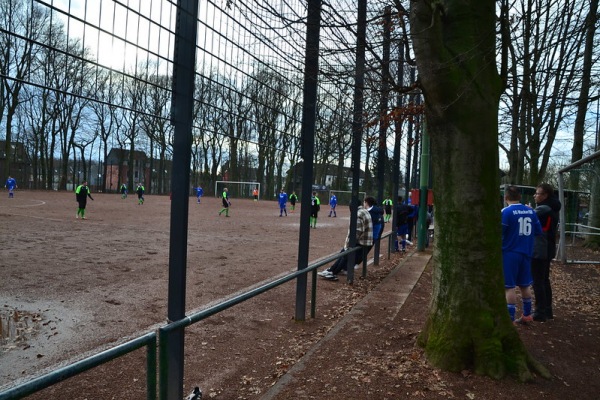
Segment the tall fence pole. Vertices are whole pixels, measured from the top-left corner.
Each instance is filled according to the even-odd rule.
[[[393,154],[393,167],[392,178],[393,186],[391,198],[394,205],[397,205],[397,200],[400,188],[400,158],[403,123],[401,116],[397,116],[394,122],[395,136]],[[400,41],[398,45],[399,60],[398,65],[397,80],[399,85],[403,87],[404,81],[404,50],[403,41]],[[392,230],[394,238],[390,240],[396,241],[396,230],[397,212],[392,212]],[[398,94],[396,100],[396,108],[400,110],[404,104],[403,94]],[[396,243],[392,243],[393,246]]]
[[[168,299],[168,321],[176,321],[182,319],[185,315],[187,244],[191,151],[194,96],[196,42],[197,28],[198,0],[178,0],[173,75],[173,94],[171,116],[174,129],[172,195],[171,210],[169,266]],[[160,365],[161,369],[166,369],[166,381],[161,382],[160,395],[172,400],[179,400],[183,398],[184,354],[184,328],[169,334],[167,341],[167,365]]]
[[[351,213],[349,235],[350,239],[349,243],[350,247],[356,247],[357,209],[359,205],[358,195],[360,179],[360,165],[363,125],[364,93],[365,60],[366,46],[366,13],[367,5],[366,0],[359,0],[357,11],[357,43],[356,58],[353,117],[352,128],[353,135],[351,165],[353,181],[352,182],[352,196],[350,208]],[[354,268],[355,254],[350,254],[348,258],[347,279],[348,283],[352,283],[354,278]]]
[[[308,265],[310,226],[311,200],[313,175],[314,140],[315,134],[319,60],[319,46],[321,15],[321,0],[309,0],[308,5],[304,83],[302,125],[302,140],[301,157],[303,161],[303,167],[301,201],[301,216],[299,236],[298,263],[298,270],[305,269]],[[304,321],[306,313],[307,274],[303,274],[297,278],[295,321]]]
[[[427,215],[428,207],[427,202],[429,182],[430,149],[430,142],[427,130],[426,122],[424,119],[422,126],[422,139],[420,167],[420,191],[418,223],[417,236],[418,239],[417,250],[422,252],[425,248],[427,231],[428,230],[427,221]]]
[[[383,47],[383,59],[382,90],[380,109],[379,139],[377,169],[377,177],[378,189],[376,197],[379,206],[381,206],[384,198],[385,174],[386,169],[385,166],[389,164],[387,153],[387,132],[389,124],[388,112],[389,102],[390,70],[389,72],[391,39],[391,6],[386,6],[384,14]],[[374,256],[374,264],[378,266],[379,262],[380,245],[381,240],[375,241]]]

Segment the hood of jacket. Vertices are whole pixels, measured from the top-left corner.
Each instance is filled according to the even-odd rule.
[[[557,197],[554,195],[550,196],[548,196],[545,200],[539,203],[536,203],[537,206],[544,205],[550,207],[553,212],[557,213],[559,212],[561,208],[561,204]]]

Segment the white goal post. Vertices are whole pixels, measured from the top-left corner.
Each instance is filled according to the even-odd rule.
[[[222,181],[215,181],[215,197],[220,197],[222,194],[224,188],[228,188],[228,193],[231,198],[253,198],[253,191],[255,188],[258,189],[259,197],[260,198],[260,182],[244,182]]]
[[[567,257],[567,248],[566,237],[568,225],[576,225],[575,228],[578,229],[580,224],[571,224],[567,223],[565,193],[565,174],[574,171],[581,171],[586,170],[591,173],[591,188],[592,196],[597,192],[597,188],[600,183],[600,175],[595,163],[600,163],[600,151],[597,151],[592,154],[577,161],[563,168],[558,171],[558,182],[559,200],[561,203],[559,222],[559,242],[557,258],[564,263],[576,263],[599,264],[598,260],[593,261],[585,260],[569,260]],[[586,235],[600,235],[600,229],[586,225],[588,231]],[[594,203],[590,198],[590,205],[589,216],[600,210],[595,210]],[[588,168],[580,168],[586,164]]]
[[[321,201],[322,204],[329,204],[329,200],[334,193],[337,198],[337,204],[342,205],[349,205],[351,200],[352,193],[351,191],[333,190],[329,190],[329,197],[325,201]],[[362,205],[362,201],[366,196],[366,192],[358,192],[358,197]]]

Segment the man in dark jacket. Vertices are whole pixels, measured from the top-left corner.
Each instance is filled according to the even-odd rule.
[[[554,191],[551,185],[545,183],[537,186],[535,195],[536,208],[535,210],[542,227],[543,234],[537,237],[534,247],[534,253],[532,259],[531,268],[535,298],[535,310],[533,314],[534,321],[544,322],[548,319],[553,319],[552,300],[552,290],[549,277],[551,260],[556,256],[556,243],[557,227],[559,220],[559,213],[561,204],[554,194]]]
[[[398,202],[395,210],[396,226],[396,230],[397,238],[395,242],[395,251],[399,251],[406,252],[406,244],[412,245],[411,241],[407,240],[408,232],[408,216],[413,212],[413,207],[403,203],[403,197],[398,195]]]
[[[382,208],[378,206],[374,197],[369,196],[364,199],[364,205],[367,210],[371,216],[372,221],[373,225],[373,236],[374,242],[378,241],[380,238],[384,228],[384,212]]]

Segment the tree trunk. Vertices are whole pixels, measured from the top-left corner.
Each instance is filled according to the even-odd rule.
[[[428,320],[420,338],[428,359],[434,366],[451,371],[473,368],[476,373],[499,378],[511,373],[523,380],[531,380],[530,366],[549,377],[548,372],[529,356],[509,318],[504,295],[501,249],[498,155],[498,109],[502,86],[495,64],[495,2],[477,0],[466,2],[434,0],[412,2],[411,23],[416,58],[425,99],[426,121],[431,140],[436,212],[436,246],[434,250],[433,296]]]
[[[586,20],[587,24],[586,28],[585,47],[583,57],[583,66],[581,86],[574,128],[574,138],[573,142],[571,162],[575,162],[579,160],[583,157],[583,153],[586,115],[589,104],[589,95],[591,87],[591,76],[593,64],[594,52],[594,42],[598,9],[598,0],[592,0],[590,3],[590,9]],[[574,190],[579,190],[579,186],[580,176],[579,171],[576,170],[571,172],[570,188]]]

